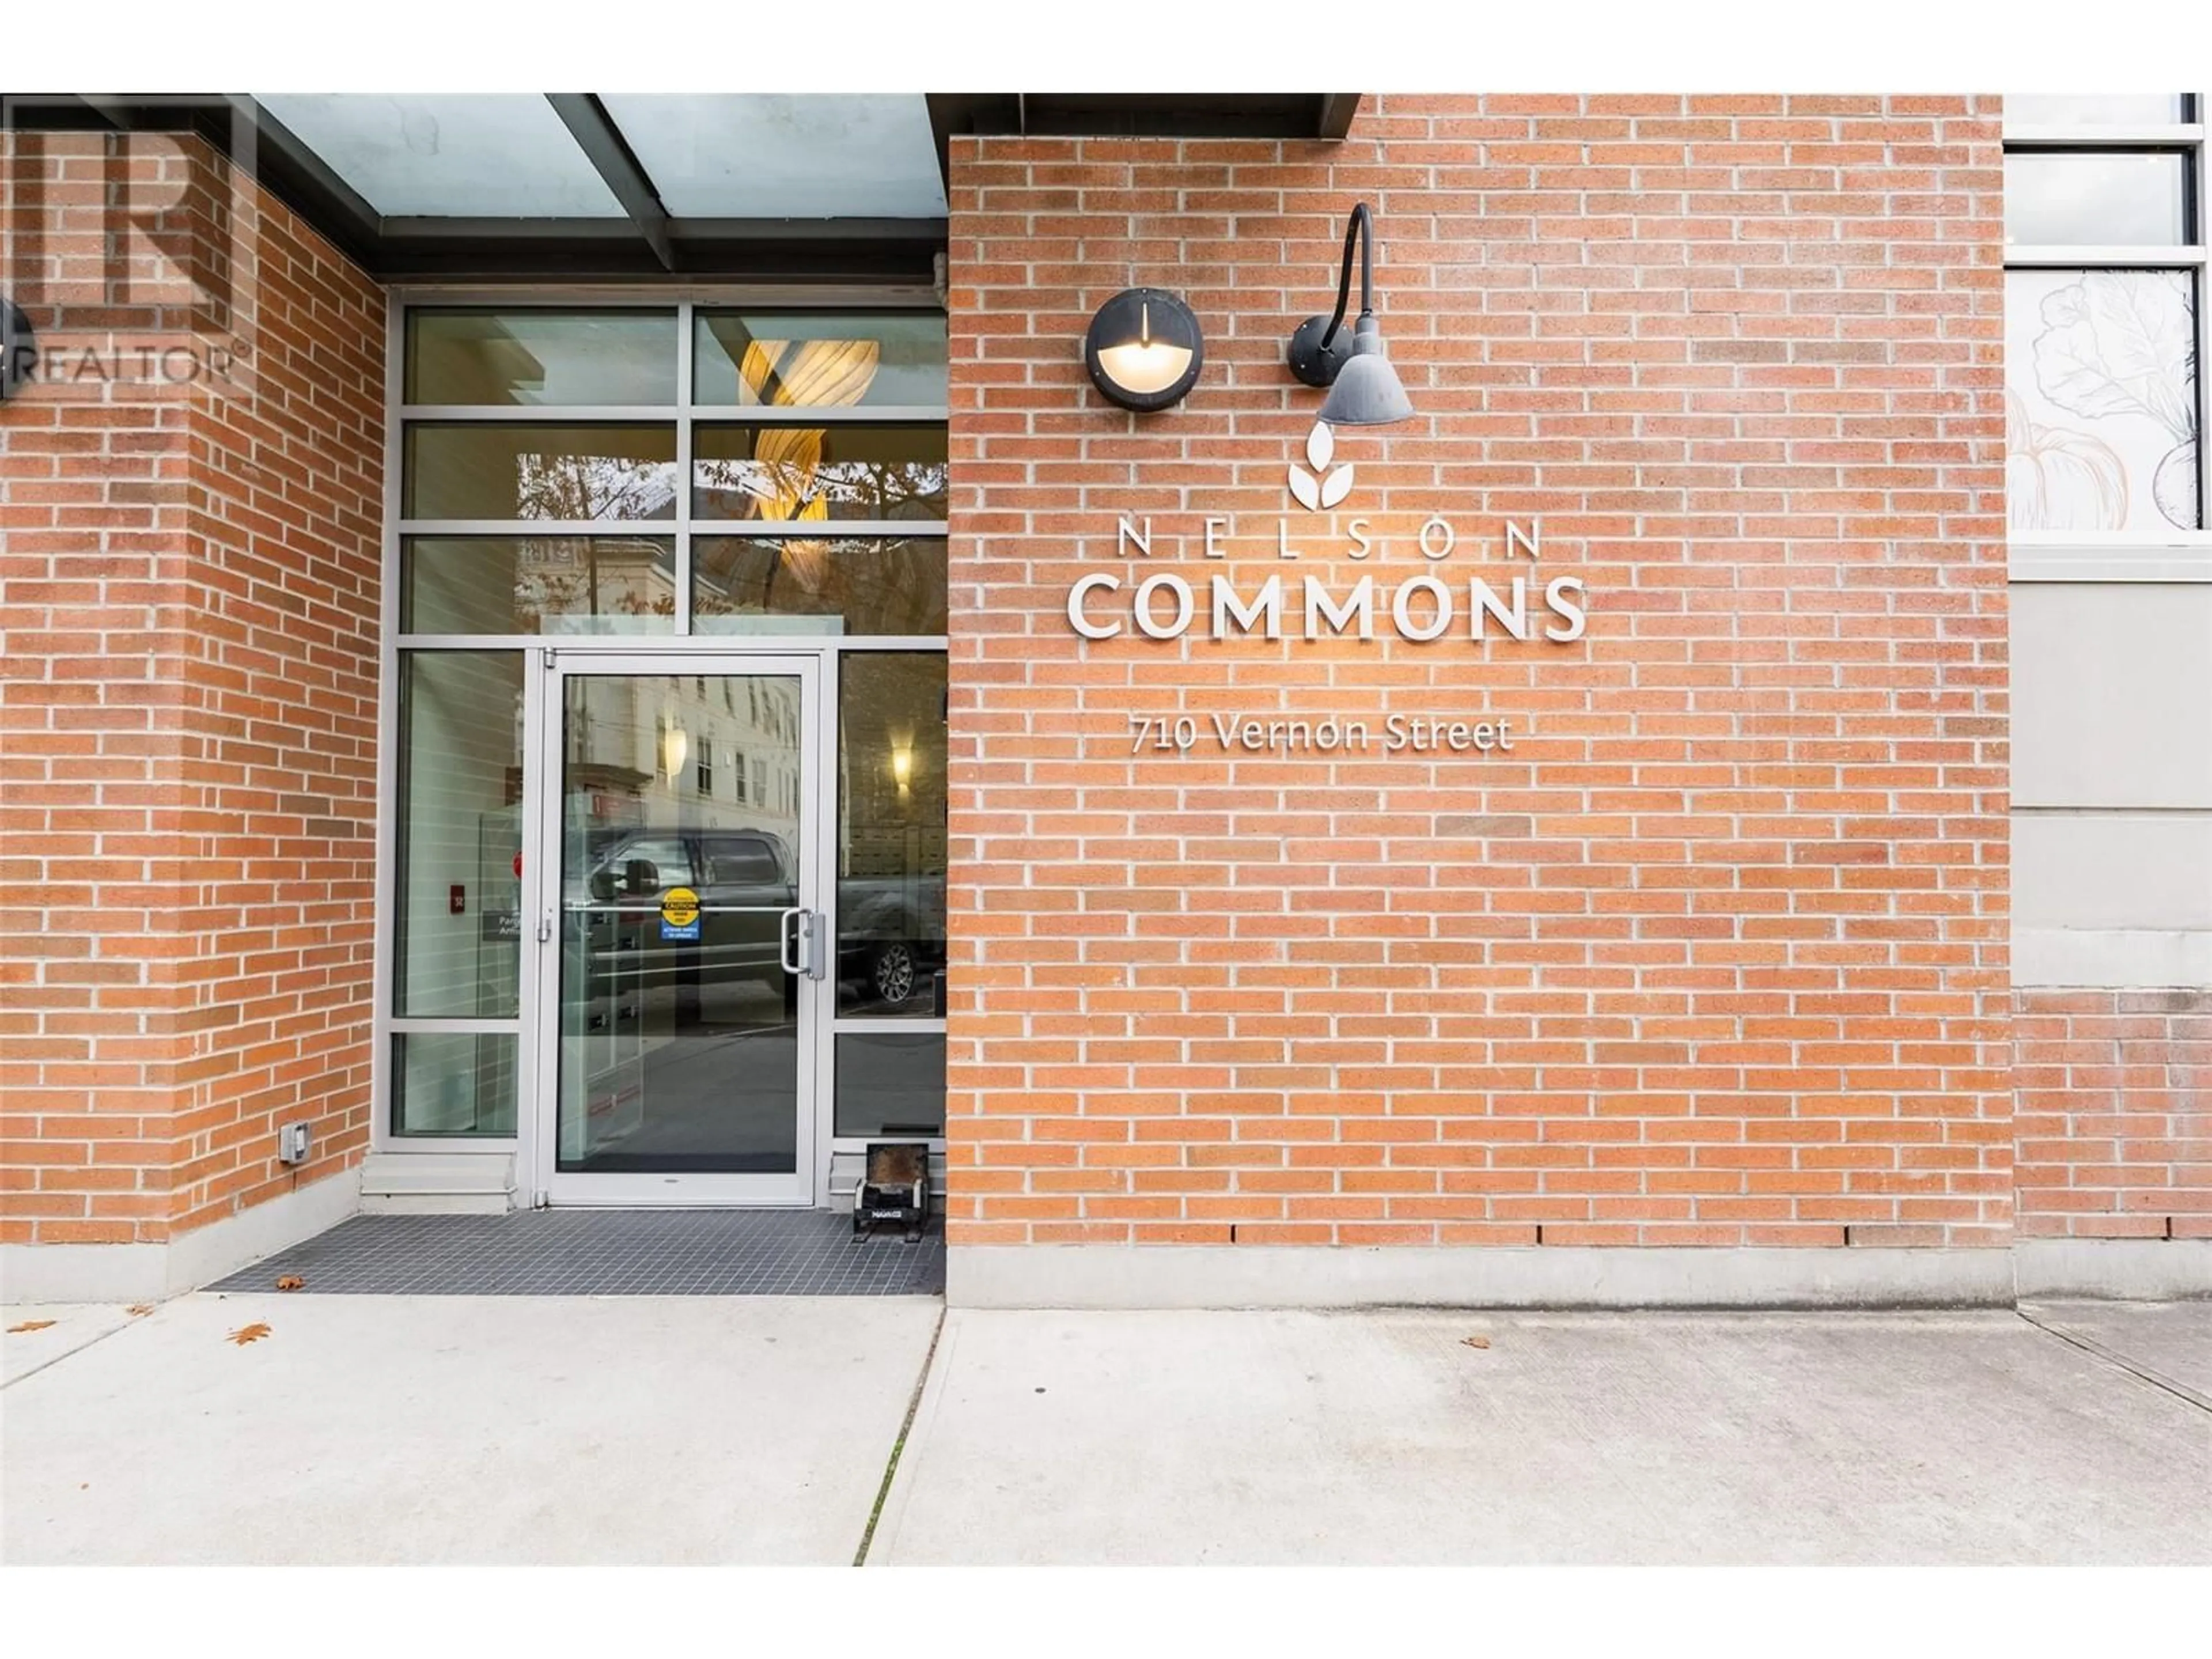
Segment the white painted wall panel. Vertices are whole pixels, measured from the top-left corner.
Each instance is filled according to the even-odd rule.
[[[2014,916],[2021,927],[2212,931],[2212,811],[2200,813],[2020,813],[2013,820]]]
[[[2212,583],[2014,583],[2010,588],[2011,617],[2013,800],[2016,806],[2188,807],[2212,810]]]
[[[2014,981],[2016,985],[2148,987],[2212,984],[2212,812],[2015,812],[2012,825]]]

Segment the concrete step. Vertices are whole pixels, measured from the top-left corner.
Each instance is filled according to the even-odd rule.
[[[373,1152],[363,1164],[361,1206],[364,1213],[502,1213],[514,1206],[514,1154],[500,1152]]]

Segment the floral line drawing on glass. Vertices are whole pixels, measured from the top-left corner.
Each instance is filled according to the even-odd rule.
[[[2006,395],[2007,488],[2010,522],[2014,528],[2045,530],[2108,530],[2119,528],[2125,522],[2130,498],[2124,462],[2111,447],[2088,434],[2033,422],[2019,395],[2008,391]]]
[[[2087,270],[2042,297],[2032,350],[2035,387],[2054,407],[2092,422],[2136,416],[2156,423],[2171,444],[2151,469],[2150,495],[2160,515],[2177,528],[2197,527],[2195,330],[2190,276],[2178,270]],[[2026,405],[2008,396],[2008,472],[2016,489],[2013,523],[2029,529],[2118,529],[2125,525],[2130,498],[2125,466],[2117,448],[2089,432],[2035,422]]]

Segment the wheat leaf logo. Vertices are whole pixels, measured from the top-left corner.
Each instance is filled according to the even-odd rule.
[[[1292,463],[1289,469],[1289,486],[1293,497],[1309,511],[1334,507],[1347,496],[1354,481],[1354,468],[1350,463],[1331,469],[1334,442],[1332,430],[1327,422],[1316,421],[1305,442],[1305,456],[1313,471]]]

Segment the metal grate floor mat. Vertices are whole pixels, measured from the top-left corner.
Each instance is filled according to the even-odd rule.
[[[936,1296],[945,1291],[945,1258],[941,1222],[933,1219],[920,1241],[909,1245],[896,1230],[854,1238],[849,1211],[543,1209],[494,1216],[361,1216],[210,1285],[216,1291],[269,1291],[285,1274],[300,1277],[301,1294],[517,1295]]]

